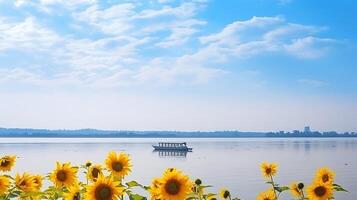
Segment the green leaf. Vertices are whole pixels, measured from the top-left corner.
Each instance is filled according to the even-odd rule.
[[[281,193],[281,192],[291,189],[287,186],[282,186],[280,187],[274,187],[275,190]]]
[[[336,191],[349,192],[341,186],[337,184],[333,184],[333,189]]]
[[[209,193],[205,195],[204,194],[205,199],[209,199],[207,198],[215,196],[217,195],[213,193]]]
[[[186,200],[192,200],[197,199],[200,197],[195,193],[193,192],[191,193],[186,196]]]
[[[142,187],[143,186],[135,181],[129,181],[131,182],[127,182],[126,185],[129,187],[134,187],[138,186]]]
[[[138,194],[131,194],[130,196],[129,194],[129,199],[132,200],[147,200],[147,198]]]
[[[208,185],[202,185],[197,187],[198,189],[202,189],[212,187],[214,186]]]

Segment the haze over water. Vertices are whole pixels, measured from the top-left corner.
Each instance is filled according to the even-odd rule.
[[[357,139],[353,138],[221,138],[171,138],[167,139],[161,138],[89,138],[1,138],[0,143],[0,154],[14,154],[19,157],[13,172],[48,173],[54,169],[56,161],[71,162],[76,165],[82,164],[88,160],[98,163],[103,163],[109,150],[124,151],[131,155],[133,164],[133,170],[126,180],[137,180],[145,185],[149,185],[153,177],[160,176],[164,169],[168,167],[176,167],[190,175],[192,179],[201,178],[205,184],[213,185],[212,192],[216,192],[224,186],[231,190],[233,194],[247,200],[255,199],[259,191],[268,189],[258,167],[262,161],[276,162],[280,165],[276,181],[283,185],[289,184],[293,181],[302,181],[309,185],[317,168],[327,166],[334,170],[337,175],[336,182],[344,186],[350,193],[337,193],[336,200],[350,200],[357,196],[357,158],[355,154],[357,150]],[[187,142],[189,146],[193,148],[193,152],[189,152],[186,156],[165,156],[153,151],[152,145],[160,141],[177,142]],[[291,199],[290,194],[286,193],[282,199]]]

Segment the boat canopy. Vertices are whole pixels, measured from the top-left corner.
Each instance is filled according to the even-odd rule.
[[[159,145],[159,147],[186,147],[186,142],[180,143],[174,143],[160,142]]]

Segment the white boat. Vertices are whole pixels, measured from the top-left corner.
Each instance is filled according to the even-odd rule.
[[[180,143],[171,143],[165,142],[161,142],[157,144],[159,145],[152,145],[155,150],[160,151],[192,151],[192,148],[187,147],[187,143],[186,142]]]

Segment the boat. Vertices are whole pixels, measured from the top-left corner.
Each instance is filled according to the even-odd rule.
[[[157,144],[159,145],[152,145],[154,149],[154,150],[159,151],[192,151],[192,148],[187,147],[187,143],[186,142],[180,143],[171,143],[165,142],[161,142]]]

